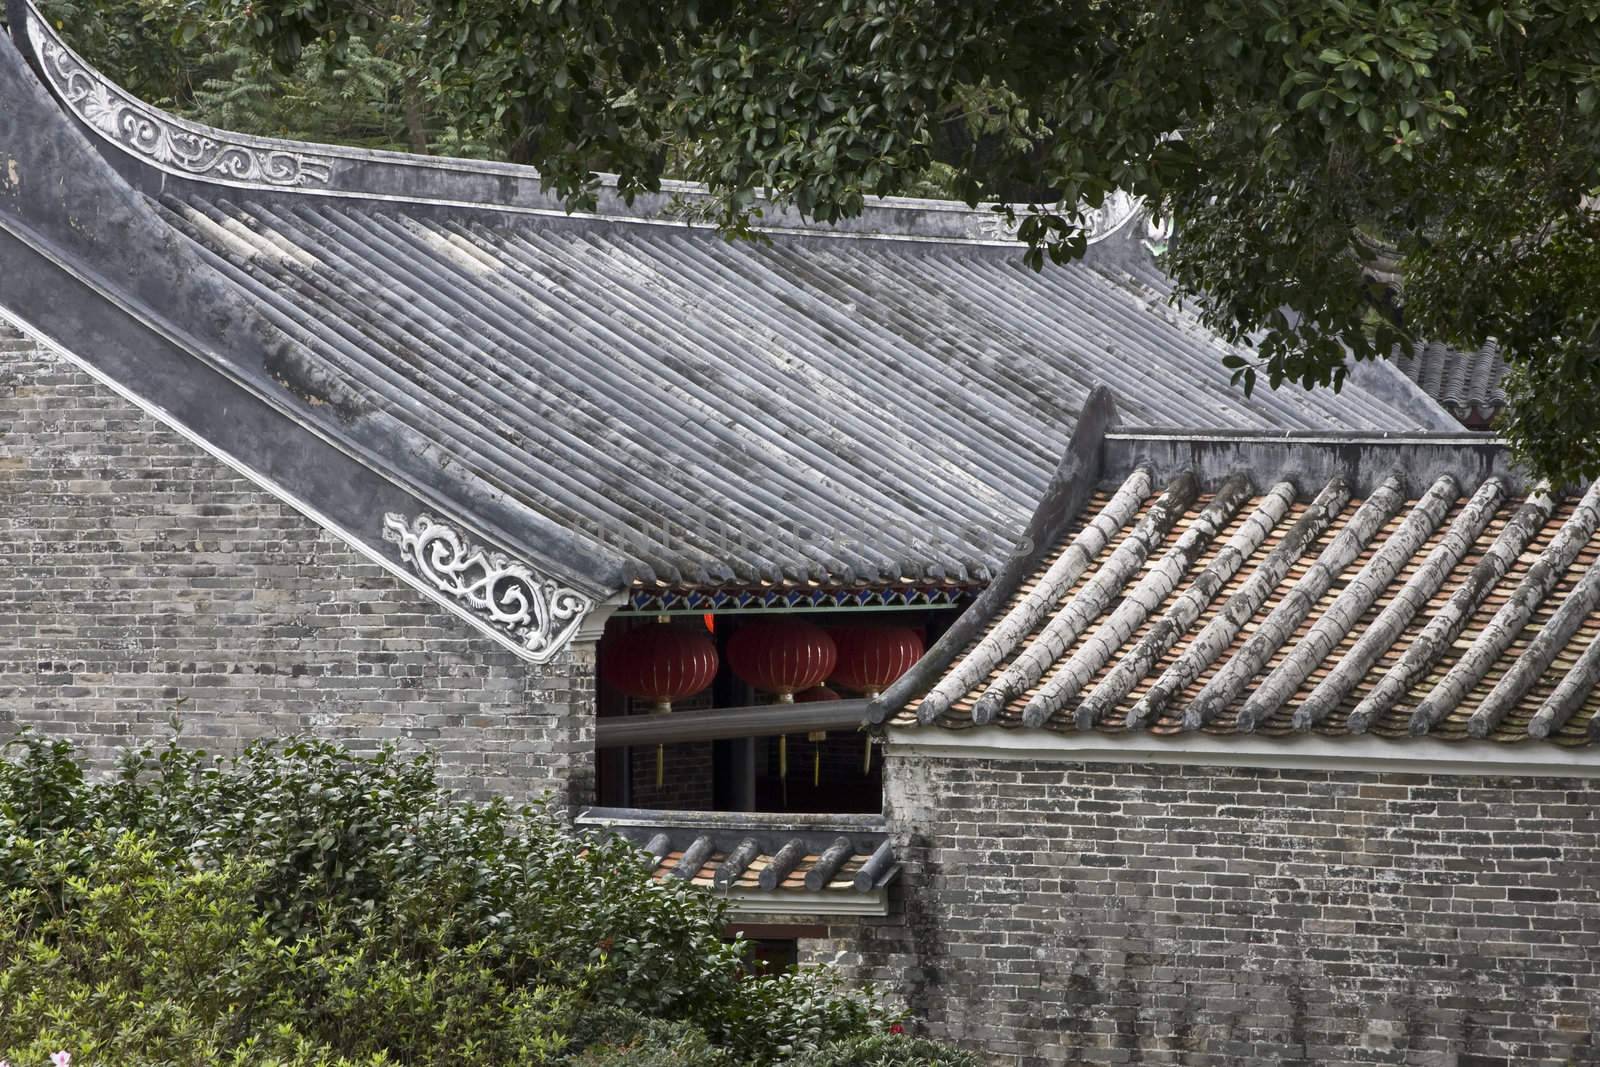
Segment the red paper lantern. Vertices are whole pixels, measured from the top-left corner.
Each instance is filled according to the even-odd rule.
[[[831,631],[838,651],[836,667],[829,676],[831,680],[871,698],[875,697],[912,667],[924,655],[924,643],[919,633],[906,626],[855,625],[835,628]]]
[[[718,670],[719,660],[715,645],[705,633],[682,629],[666,623],[644,626],[608,636],[601,649],[602,674],[608,685],[630,697],[652,702],[657,712],[670,712],[672,703],[697,694],[711,685]]]
[[[780,703],[793,703],[795,693],[820,685],[834,670],[837,653],[833,640],[821,627],[799,620],[782,620],[758,623],[741,628],[728,642],[727,649],[730,664],[737,675],[757,689],[774,694]]]
[[[794,702],[801,703],[835,701],[841,699],[840,694],[828,687],[819,685],[794,694]]]

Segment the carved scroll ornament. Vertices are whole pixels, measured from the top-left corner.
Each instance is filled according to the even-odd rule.
[[[1082,225],[1087,243],[1093,244],[1117,232],[1143,210],[1144,199],[1116,189],[1106,196],[1099,208],[1081,207]],[[1021,219],[1027,212],[1018,210],[1016,222],[1008,222],[1002,212],[990,211],[977,216],[971,235],[981,240],[1007,241],[1016,239]]]
[[[524,564],[466,543],[455,529],[424,514],[407,523],[405,517],[391,512],[384,517],[383,539],[399,546],[401,557],[429,585],[467,607],[484,622],[513,639],[529,659],[539,663],[549,662],[568,645],[587,614],[596,606],[592,598],[540,575]]]
[[[28,35],[53,91],[81,120],[124,149],[166,169],[193,176],[278,187],[327,184],[333,164],[330,158],[248,143],[245,138],[171,116],[139,100],[103,76],[68,47],[35,9],[30,8],[27,20]]]

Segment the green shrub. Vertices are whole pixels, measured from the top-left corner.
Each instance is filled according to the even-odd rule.
[[[981,1067],[976,1055],[954,1049],[930,1040],[893,1033],[875,1033],[832,1041],[821,1047],[802,1054],[791,1061],[792,1067]]]
[[[0,766],[0,1056],[15,1064],[44,1063],[56,1048],[74,1051],[76,1064],[279,1064],[292,1067],[409,1064],[721,1065],[775,1063],[884,1033],[889,1021],[872,997],[839,987],[826,971],[752,977],[742,971],[742,947],[723,942],[723,906],[691,885],[653,880],[626,842],[576,835],[541,809],[454,801],[437,785],[431,760],[388,752],[359,758],[332,744],[302,740],[253,746],[237,758],[213,761],[175,745],[130,753],[113,782],[88,783],[69,745],[24,734]]]
[[[729,1051],[714,1047],[703,1032],[687,1024],[654,1019],[626,1009],[602,1008],[589,1013],[574,1028],[573,1045],[582,1050],[569,1059],[570,1067],[734,1067],[738,1061]]]

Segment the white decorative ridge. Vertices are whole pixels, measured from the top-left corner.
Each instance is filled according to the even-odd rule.
[[[30,4],[27,22],[28,35],[52,90],[81,119],[124,150],[177,174],[278,187],[292,187],[327,184],[332,174],[332,159],[249,143],[251,139],[187,121],[152,108],[109,81],[71,50]]]
[[[461,602],[496,629],[511,636],[527,658],[537,663],[549,662],[568,645],[595,603],[590,597],[536,574],[531,568],[504,555],[466,544],[455,529],[424,514],[408,523],[403,515],[390,513],[385,516],[382,538],[399,546],[402,560],[437,590]]]
[[[1091,208],[1085,204],[1079,208],[1087,244],[1093,244],[1116,233],[1142,212],[1144,205],[1143,198],[1115,189],[1103,199],[1100,208]],[[1021,222],[1008,222],[1003,212],[996,210],[976,216],[976,221],[970,232],[979,240],[1002,241],[1016,240]],[[1018,210],[1019,217],[1026,212]]]

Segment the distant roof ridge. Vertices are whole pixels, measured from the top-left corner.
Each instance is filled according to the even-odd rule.
[[[537,169],[521,164],[360,148],[267,137],[220,129],[174,115],[137,98],[75,52],[32,0],[7,0],[14,38],[60,104],[99,139],[115,147],[134,171],[273,194],[303,194],[661,225],[711,227],[710,223],[686,218],[682,203],[708,196],[703,183],[665,180],[659,193],[637,195],[630,205],[615,189],[616,176],[602,174],[599,210],[569,213],[558,197],[544,190]],[[970,244],[1015,245],[1015,232],[992,207],[970,208],[958,201],[886,196],[869,202],[859,217],[834,224],[803,218],[794,209],[767,205],[772,217],[753,227],[760,232],[860,238],[896,238]],[[1099,208],[1086,213],[1091,244],[1117,233],[1142,214],[1142,200],[1116,192]]]

